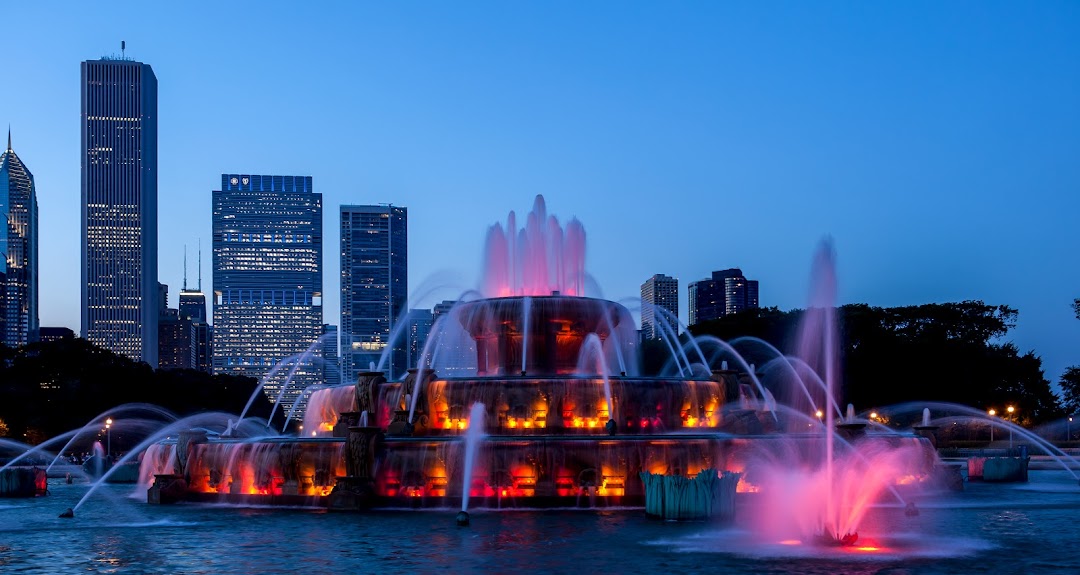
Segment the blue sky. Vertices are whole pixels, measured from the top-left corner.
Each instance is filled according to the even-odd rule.
[[[410,208],[410,286],[414,293],[444,286],[417,303],[424,306],[477,284],[485,229],[512,209],[525,213],[539,192],[562,221],[577,216],[588,231],[588,269],[610,299],[636,297],[640,283],[655,272],[679,277],[686,317],[685,285],[718,269],[737,266],[761,283],[761,304],[790,309],[806,302],[811,255],[819,238],[829,233],[838,250],[841,301],[887,306],[976,299],[1020,309],[1015,342],[1042,355],[1050,379],[1080,360],[1080,326],[1068,306],[1080,293],[1080,161],[1080,3],[1048,2],[766,2],[726,3],[542,2],[325,3],[317,7],[292,2],[72,3],[18,2],[5,7],[5,66],[0,88],[0,123],[12,125],[15,150],[35,174],[41,214],[41,324],[79,327],[79,61],[117,52],[125,39],[129,55],[153,66],[159,79],[159,272],[174,301],[182,276],[183,245],[189,245],[190,283],[195,283],[195,245],[202,237],[204,289],[210,290],[210,193],[225,172],[311,175],[324,198],[326,320],[337,323],[337,206],[343,203],[393,203]]]

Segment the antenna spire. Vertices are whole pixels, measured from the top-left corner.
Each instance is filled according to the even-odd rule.
[[[125,56],[126,45],[126,41],[122,41],[121,44],[122,54],[122,58],[126,57]]]
[[[183,260],[184,264],[183,283],[183,290],[187,292],[187,266],[186,247],[186,243],[184,246],[184,256]]]
[[[10,124],[9,122],[8,131],[7,151],[12,151],[11,131]]]
[[[202,291],[201,286],[201,273],[202,269],[201,264],[201,238],[199,238],[198,242],[198,290],[201,294]]]

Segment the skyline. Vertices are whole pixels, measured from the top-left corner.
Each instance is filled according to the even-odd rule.
[[[679,279],[682,303],[689,283],[725,267],[739,267],[764,285],[760,303],[785,309],[805,306],[811,255],[820,236],[832,235],[839,251],[840,302],[888,306],[977,299],[1018,308],[1021,317],[1011,339],[1041,355],[1050,381],[1078,359],[1074,344],[1080,329],[1068,306],[1080,293],[1080,270],[1071,265],[1080,237],[1069,218],[1080,206],[1076,152],[1080,147],[1080,51],[1069,34],[1080,20],[1080,7],[1049,3],[1036,6],[983,6],[980,13],[922,3],[905,7],[832,4],[817,9],[795,6],[779,15],[759,6],[549,8],[493,5],[402,7],[365,6],[347,13],[291,14],[284,5],[252,12],[239,5],[216,7],[215,21],[200,21],[197,9],[150,8],[141,22],[122,9],[104,16],[84,7],[35,16],[40,7],[15,5],[10,46],[36,46],[11,62],[11,76],[28,79],[22,90],[0,93],[0,122],[11,121],[16,151],[35,175],[41,215],[41,325],[78,327],[79,288],[66,279],[78,261],[78,63],[115,52],[126,39],[130,56],[153,67],[159,79],[159,279],[176,295],[181,284],[183,246],[210,243],[210,194],[222,173],[286,173],[313,176],[325,197],[324,241],[337,242],[336,205],[393,203],[410,209],[410,296],[452,279],[457,289],[435,291],[417,307],[452,298],[479,283],[484,232],[511,210],[524,215],[538,192],[563,223],[576,215],[588,233],[587,268],[610,299],[633,300],[642,281],[659,272]],[[338,316],[337,257],[324,254],[324,323]],[[280,77],[282,70],[297,70],[314,90],[230,90]],[[256,30],[288,16],[298,33],[261,44]],[[231,42],[215,42],[219,21],[246,22],[229,30]],[[146,27],[151,20],[176,22],[168,27]],[[201,271],[212,279],[208,257]]]

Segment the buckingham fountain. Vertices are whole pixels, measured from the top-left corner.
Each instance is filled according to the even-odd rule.
[[[382,508],[583,508],[644,507],[650,515],[673,518],[709,516],[717,503],[688,501],[704,497],[693,486],[709,485],[705,498],[745,493],[762,501],[751,523],[768,537],[850,544],[856,540],[859,521],[869,506],[886,499],[903,505],[907,492],[931,485],[937,458],[927,438],[884,428],[837,406],[833,360],[835,287],[829,246],[821,249],[799,359],[779,354],[760,370],[743,359],[735,348],[716,339],[679,337],[677,320],[660,314],[671,358],[663,376],[643,376],[639,370],[640,338],[630,311],[618,303],[586,295],[584,228],[574,219],[563,228],[539,197],[520,229],[514,215],[489,229],[480,294],[464,298],[437,321],[417,366],[391,381],[379,370],[361,373],[355,383],[311,392],[299,435],[222,432],[201,428],[180,431],[146,449],[140,465],[151,503],[190,501],[321,506],[339,510]],[[731,517],[730,500],[718,514]]]

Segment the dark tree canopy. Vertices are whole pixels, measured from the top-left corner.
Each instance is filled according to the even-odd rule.
[[[1067,413],[1073,414],[1080,413],[1080,366],[1070,366],[1061,377],[1059,384],[1062,390],[1063,396],[1063,403]]]
[[[852,403],[861,409],[913,401],[941,401],[959,403],[982,409],[1015,405],[1022,420],[1037,422],[1059,417],[1063,412],[1043,373],[1040,358],[1031,352],[1021,354],[1014,344],[1000,341],[1016,323],[1017,312],[1007,306],[992,306],[979,301],[884,308],[858,304],[841,306],[837,311],[841,359],[842,403]],[[728,340],[747,335],[763,339],[786,353],[792,353],[802,311],[781,312],[774,307],[744,312],[691,327],[695,335],[709,334]]]
[[[1071,414],[1080,413],[1080,366],[1070,366],[1062,376],[1059,384],[1062,390],[1065,410]],[[1080,297],[1073,301],[1072,308],[1077,319],[1080,319]]]
[[[180,416],[207,411],[237,413],[242,410],[257,385],[255,379],[228,375],[211,375],[193,370],[153,370],[147,364],[133,361],[80,338],[34,343],[15,349],[0,347],[0,419],[6,423],[12,437],[51,437],[86,424],[94,417],[121,404],[140,402],[160,406]],[[249,414],[264,417],[269,415],[271,404],[260,393]]]

